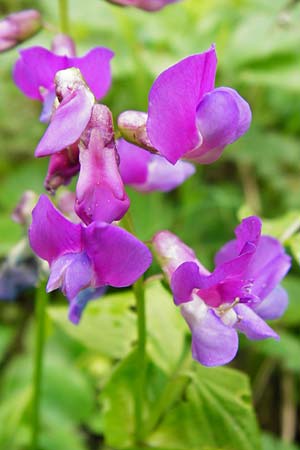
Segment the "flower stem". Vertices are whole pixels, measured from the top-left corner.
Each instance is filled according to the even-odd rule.
[[[146,375],[146,324],[145,303],[144,282],[142,277],[134,284],[133,288],[136,300],[137,316],[137,329],[138,333],[137,352],[139,371],[139,375],[137,380],[135,402],[135,436],[137,444],[141,443],[141,439],[143,435],[143,399],[145,395]]]
[[[40,415],[41,393],[42,374],[43,364],[43,357],[45,337],[45,322],[46,314],[47,296],[44,285],[43,283],[37,292],[35,310],[36,329],[35,336],[35,349],[33,373],[33,388],[32,411],[32,431],[31,450],[38,450],[38,445],[40,426]]]
[[[145,299],[144,278],[142,277],[137,280],[133,286],[133,289],[136,301],[137,321],[137,333],[138,337],[137,342],[137,362],[139,369],[139,375],[136,381],[135,399],[135,442],[137,445],[142,444],[143,430],[143,400],[145,396],[147,363],[146,356],[146,324]],[[135,235],[134,224],[130,212],[126,212],[128,213],[123,217],[122,222],[123,225],[126,230]]]
[[[62,33],[69,34],[69,25],[68,6],[68,0],[59,0],[59,7],[60,25],[60,29]]]

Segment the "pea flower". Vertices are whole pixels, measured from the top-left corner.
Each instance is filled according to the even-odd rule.
[[[152,154],[147,151],[127,142],[123,139],[117,140],[117,148],[120,159],[120,174],[124,183],[131,186],[138,191],[143,192],[160,191],[167,192],[174,189],[195,173],[195,168],[192,164],[183,161],[179,161],[174,165],[170,164],[166,159],[158,155]]]
[[[276,319],[282,315],[287,305],[287,293],[279,284],[289,269],[291,262],[283,247],[275,238],[268,236],[261,236],[261,223],[258,217],[245,218],[235,231],[236,239],[224,245],[215,257],[216,269],[211,273],[198,261],[194,252],[169,231],[158,232],[153,239],[154,248],[171,285],[175,303],[180,306],[181,312],[192,332],[192,353],[195,360],[206,366],[214,366],[226,364],[235,357],[238,347],[238,331],[242,332],[250,339],[255,340],[280,337],[266,324],[265,319]]]
[[[111,112],[105,105],[95,104],[94,97],[82,78],[80,71],[76,67],[57,72],[55,79],[57,99],[61,101],[52,116],[49,125],[36,150],[35,154],[37,157],[51,155],[51,158],[45,183],[46,187],[52,192],[61,184],[68,184],[72,176],[79,172],[79,176],[76,189],[76,199],[75,210],[79,217],[87,224],[97,220],[108,222],[121,219],[128,209],[130,204],[118,168],[118,156],[115,144],[113,122]]]
[[[113,52],[107,48],[101,47],[97,47],[91,50],[82,57],[76,57],[74,44],[70,37],[63,35],[57,35],[53,43],[53,52],[41,47],[37,46],[26,49],[20,51],[20,57],[17,61],[14,67],[13,74],[14,81],[17,86],[24,94],[30,98],[41,101],[44,105],[40,120],[46,123],[50,118],[55,98],[55,76],[58,71],[73,67],[78,68],[81,72],[86,82],[93,93],[97,100],[101,99],[109,90],[111,83],[110,61],[113,56]]]
[[[161,9],[167,5],[175,2],[179,0],[107,0],[111,3],[116,4],[122,6],[130,6],[134,7],[148,11],[156,11]]]
[[[50,275],[47,286],[47,292],[60,288],[69,301],[71,309],[70,314],[75,323],[78,318],[78,303],[84,290],[88,288],[101,288],[105,286],[124,287],[131,285],[147,270],[151,263],[151,253],[143,243],[126,231],[119,227],[102,222],[94,222],[88,226],[78,223],[73,223],[65,218],[51,203],[46,195],[42,195],[32,213],[32,223],[29,229],[29,241],[34,252],[41,258],[47,261],[50,267]],[[72,309],[76,318],[73,317]]]
[[[42,26],[42,18],[40,13],[36,10],[32,9],[28,9],[10,14],[0,21],[0,52],[3,52],[12,48],[24,41],[32,36],[40,30]]]
[[[130,111],[122,113],[118,122],[122,134],[132,142],[143,147],[144,141],[148,142],[147,148],[154,149],[174,165],[181,158],[203,164],[209,164],[218,159],[227,145],[232,143],[245,133],[250,126],[251,118],[251,111],[247,102],[234,90],[228,87],[214,88],[217,60],[214,45],[206,52],[189,56],[161,73],[152,86],[149,95],[148,115],[144,115],[144,123],[141,115],[138,125],[138,135],[132,133],[135,123],[130,127],[131,118],[135,119],[136,115]]]

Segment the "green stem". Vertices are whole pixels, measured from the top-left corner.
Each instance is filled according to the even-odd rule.
[[[60,29],[62,33],[69,34],[69,25],[68,6],[68,0],[59,0],[59,7],[60,25]]]
[[[141,443],[141,441],[143,434],[143,400],[145,395],[146,379],[146,326],[145,303],[144,282],[142,277],[134,284],[133,288],[136,300],[137,316],[137,329],[138,333],[137,352],[139,371],[139,375],[137,381],[135,403],[135,435],[137,444]]]
[[[144,280],[141,276],[133,286],[133,289],[136,301],[137,321],[137,333],[138,337],[137,342],[137,361],[139,368],[139,375],[136,381],[135,400],[135,440],[137,445],[142,444],[143,428],[143,400],[145,396],[147,363],[146,358],[146,325],[145,302]],[[123,225],[126,230],[135,235],[135,231],[133,221],[130,212],[128,212],[122,220]]]
[[[40,416],[41,394],[42,373],[43,365],[43,357],[45,337],[45,322],[46,314],[47,296],[44,284],[37,291],[35,311],[36,328],[35,339],[35,349],[33,375],[33,388],[32,411],[32,431],[31,450],[38,450],[38,445],[40,426]]]

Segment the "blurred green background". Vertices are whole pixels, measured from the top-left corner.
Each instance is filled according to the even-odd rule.
[[[279,343],[270,341],[254,343],[243,341],[239,356],[233,365],[250,375],[257,414],[261,428],[274,436],[264,434],[263,445],[265,450],[281,450],[296,449],[300,442],[299,411],[300,337],[300,279],[299,275],[300,245],[300,89],[300,1],[282,0],[185,0],[150,15],[142,11],[110,5],[103,0],[69,0],[70,8],[71,36],[75,39],[79,56],[94,46],[107,46],[115,52],[113,63],[113,83],[110,93],[103,101],[111,108],[115,119],[120,112],[127,109],[147,110],[147,96],[154,79],[161,71],[189,54],[203,51],[215,42],[218,56],[217,86],[229,86],[238,90],[252,106],[253,120],[250,132],[227,150],[214,165],[198,167],[197,174],[169,195],[157,193],[144,195],[130,191],[133,215],[139,238],[148,239],[159,229],[169,228],[195,249],[202,262],[212,269],[214,252],[233,235],[233,230],[240,218],[254,212],[265,218],[265,232],[283,239],[293,257],[293,269],[284,283],[290,294],[290,306],[284,317],[275,325],[282,337]],[[42,192],[47,161],[33,159],[33,151],[46,126],[39,123],[40,104],[24,97],[12,83],[11,71],[19,49],[15,49],[0,56],[0,255],[2,259],[21,236],[20,227],[12,222],[9,215],[25,189]],[[90,416],[97,406],[93,396],[96,377],[100,378],[110,364],[106,355],[76,340],[66,324],[58,328],[51,322],[49,326],[49,351],[51,362],[49,388],[54,396],[65,396],[60,412],[65,427],[58,430],[56,437],[58,444],[45,440],[44,449],[60,448],[78,450],[100,446],[101,423],[96,413]],[[0,421],[12,420],[8,400],[19,405],[26,402],[26,389],[19,390],[21,371],[22,387],[28,371],[30,347],[30,319],[26,322],[25,331],[21,329],[23,317],[18,305],[4,304],[0,304],[0,318],[3,322],[0,332],[0,358],[4,356],[19,332],[28,343],[25,347],[28,351],[4,364],[2,398]],[[46,29],[21,46],[42,45],[49,48],[53,37],[59,26],[57,3],[46,1],[0,0],[0,15],[28,7],[37,8],[43,13]],[[57,423],[57,406],[50,405],[50,422]],[[19,417],[13,417],[12,431],[16,425],[26,435]],[[2,449],[23,447],[9,447],[4,435]],[[73,412],[82,401],[82,414]],[[79,429],[87,438],[74,438]],[[66,384],[71,392],[63,395]],[[60,323],[53,312],[54,322]],[[65,369],[70,375],[62,375]]]

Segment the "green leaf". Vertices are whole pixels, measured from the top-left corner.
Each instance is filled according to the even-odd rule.
[[[114,358],[120,358],[129,353],[133,342],[136,336],[135,314],[130,310],[135,303],[132,291],[128,290],[120,290],[118,293],[105,296],[103,298],[90,302],[84,312],[79,326],[76,326],[68,320],[68,315],[67,308],[63,306],[50,307],[48,310],[51,317],[57,325],[61,327],[68,335],[82,343],[87,348],[109,357]]]
[[[174,304],[172,294],[163,287],[161,282],[152,282],[146,283],[146,308],[148,343],[147,349],[149,355],[155,364],[167,373],[170,373],[178,363],[183,351],[185,338],[185,334],[188,330],[178,308]]]
[[[260,440],[255,418],[250,399],[250,390],[247,376],[237,371],[226,368],[207,368],[197,365],[195,372],[191,374],[191,379],[186,391],[184,399],[175,407],[171,409],[156,431],[151,435],[147,442],[154,446],[161,446],[167,449],[186,450],[228,449],[233,450],[260,450]]]

